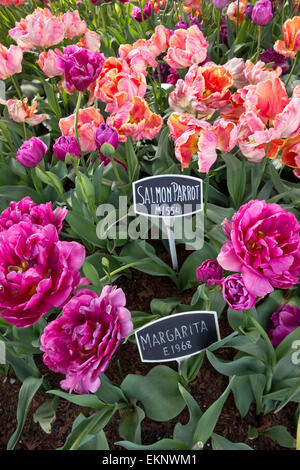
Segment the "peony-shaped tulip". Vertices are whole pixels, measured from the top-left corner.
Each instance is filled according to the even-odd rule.
[[[215,259],[207,259],[198,267],[196,271],[197,279],[200,284],[202,283],[206,283],[208,285],[212,285],[216,282],[213,281],[219,281],[222,279],[223,275],[222,267],[219,264]]]
[[[53,212],[51,201],[44,204],[36,204],[28,195],[18,202],[12,201],[9,206],[0,215],[0,232],[6,230],[12,226],[21,222],[26,222],[31,224],[44,226],[52,224],[56,227],[58,234],[62,229],[62,224],[68,212],[66,208],[57,207]]]
[[[1,316],[10,323],[18,327],[28,327],[36,322],[53,307],[59,308],[63,306],[77,287],[80,280],[80,269],[85,259],[85,248],[77,242],[71,242],[59,241],[57,231],[54,225],[39,226],[26,222],[21,222],[0,233],[0,302]]]
[[[103,117],[98,109],[91,107],[88,108],[80,109],[78,115],[78,123],[77,125],[79,142],[82,152],[96,152],[96,146],[94,136],[96,130],[104,121]],[[65,118],[60,119],[59,124],[60,129],[63,135],[68,137],[75,136],[75,113]]]
[[[298,277],[300,273],[300,224],[293,213],[287,211],[276,204],[258,200],[253,200],[239,208],[234,215],[231,223],[225,218],[224,225],[224,231],[229,241],[224,244],[217,258],[220,265],[227,270],[241,273],[246,288],[252,295],[261,297],[271,292],[276,288],[289,289],[298,283]]]
[[[47,151],[47,147],[45,143],[40,139],[36,137],[33,137],[28,140],[24,142],[19,148],[17,152],[16,159],[25,167],[29,168],[33,168],[37,166],[43,158]]]
[[[201,64],[206,59],[207,51],[209,45],[200,29],[195,24],[186,30],[184,29],[179,29],[174,32],[169,41],[169,47],[167,51],[167,55],[163,58],[173,69],[189,67],[194,64]]]
[[[77,45],[80,47],[85,48],[89,50],[94,52],[98,52],[100,49],[101,44],[100,40],[100,36],[94,31],[87,30]]]
[[[3,80],[17,73],[21,73],[22,69],[23,52],[20,47],[12,45],[7,49],[4,45],[0,44],[0,79]]]
[[[44,352],[43,359],[44,363],[52,370],[66,375],[65,379],[60,382],[61,387],[70,393],[75,392],[81,394],[90,392],[95,393],[101,384],[99,376],[105,372],[111,358],[123,339],[132,332],[133,326],[130,312],[125,308],[126,300],[124,292],[115,286],[105,286],[102,291],[100,297],[94,292],[84,288],[84,292],[78,291],[76,295],[64,306],[61,317],[49,323],[41,338],[41,348]]]
[[[225,300],[231,309],[236,310],[249,310],[253,308],[256,302],[256,297],[249,292],[245,286],[242,276],[239,274],[228,275],[223,281],[221,285],[222,289],[222,293]]]
[[[280,344],[282,340],[296,329],[300,327],[300,309],[296,305],[292,306],[287,304],[288,305],[282,305],[276,312],[271,315],[269,328],[268,335],[274,347],[276,347]]]
[[[65,82],[67,88],[71,93],[74,87],[81,92],[85,91],[99,76],[105,59],[102,53],[90,51],[84,48],[79,47],[75,45],[65,47],[63,56],[58,56],[56,60],[56,66],[64,72]]]

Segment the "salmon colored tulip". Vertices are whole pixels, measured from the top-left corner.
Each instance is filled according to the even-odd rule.
[[[7,6],[19,6],[23,4],[27,0],[0,0],[0,5]]]
[[[262,81],[278,77],[282,74],[282,70],[279,65],[275,70],[271,68],[265,67],[265,63],[263,61],[259,61],[255,64],[248,60],[247,60],[245,65],[244,74],[249,84],[255,85]]]
[[[171,37],[169,41],[169,48],[164,59],[172,68],[184,68],[189,67],[194,64],[201,64],[206,58],[209,44],[206,40],[203,34],[197,26],[193,25],[187,29],[177,29]]]
[[[93,107],[88,107],[90,108],[80,109],[78,115],[78,126],[77,124],[79,142],[82,151],[87,152],[96,152],[96,145],[95,141],[94,136],[96,129],[105,121],[99,110]],[[59,126],[63,136],[75,136],[75,113],[65,118],[60,119]]]
[[[238,2],[237,0],[231,3],[230,3],[227,9],[227,15],[232,22],[237,23],[237,22],[238,4],[239,6],[239,24],[241,23],[244,18],[245,12],[245,10],[248,4],[248,0],[241,0]]]
[[[230,100],[230,104],[227,108],[222,110],[220,114],[223,118],[229,121],[236,123],[238,122],[241,116],[245,111],[245,101],[248,90],[248,87],[245,87],[238,90],[233,94],[231,95]]]
[[[115,69],[106,75],[102,73],[96,83],[95,92],[96,97],[107,104],[106,108],[106,112],[113,113],[117,111],[115,98],[118,93],[126,94],[126,100],[129,101],[135,96],[145,97],[147,85],[144,74],[140,73],[133,75],[122,72],[117,74],[117,69]]]
[[[300,133],[296,135],[296,136],[286,140],[282,148],[281,161],[283,164],[294,168],[294,174],[300,179]]]
[[[101,44],[99,35],[94,31],[87,30],[83,37],[82,37],[77,45],[80,47],[82,47],[94,52],[98,52],[100,50],[100,46]]]
[[[181,164],[182,169],[188,168],[193,156],[197,156],[198,160],[198,168],[199,172],[207,173],[217,158],[217,154],[216,149],[218,148],[224,152],[228,152],[236,145],[237,137],[237,132],[235,124],[227,122],[221,119],[215,122],[214,126],[205,121],[196,119],[193,115],[180,113],[173,113],[168,120],[168,124],[175,146],[175,156]]]
[[[7,49],[4,45],[0,44],[0,79],[3,80],[17,73],[21,73],[22,69],[23,52],[20,47],[12,45]]]
[[[166,27],[162,25],[155,26],[155,30],[153,34],[147,43],[149,49],[154,56],[155,57],[157,57],[162,53],[166,52],[169,46],[170,32]]]
[[[163,121],[162,117],[152,112],[144,99],[138,96],[134,96],[131,101],[127,101],[127,93],[119,93],[115,98],[115,103],[114,105],[116,112],[107,118],[107,124],[118,131],[119,139],[122,142],[126,142],[127,138],[130,137],[134,140],[149,139],[149,140],[153,139],[162,127]]]
[[[232,75],[233,79],[233,87],[237,89],[243,88],[245,86],[249,84],[248,80],[246,78],[244,73],[245,69],[245,64],[244,59],[234,57],[224,64],[223,67],[230,71]]]
[[[202,6],[202,1],[200,0],[183,0],[183,6],[187,7],[194,10],[201,10]]]
[[[63,56],[63,54],[59,49],[55,48],[54,50],[52,49],[47,50],[49,51],[44,51],[39,55],[39,59],[37,63],[44,73],[49,77],[53,77],[63,75],[63,73],[56,65],[56,60],[58,56]]]
[[[47,116],[44,114],[35,114],[37,110],[38,102],[34,101],[32,105],[28,106],[26,97],[22,101],[20,100],[9,99],[6,103],[10,119],[16,122],[25,122],[29,125],[34,126],[39,124],[47,119]]]
[[[158,13],[160,9],[164,8],[166,3],[166,0],[151,0],[151,2],[153,9],[154,13],[156,14]]]
[[[175,89],[170,95],[169,100],[170,107],[177,112],[183,111],[196,114],[200,117],[207,119],[211,117],[215,110],[224,108],[229,102],[231,95],[229,88],[233,85],[233,78],[231,72],[223,67],[208,62],[204,67],[192,65],[186,75],[184,80],[178,80],[176,84]]]
[[[283,31],[284,41],[280,40],[277,40],[274,45],[275,51],[287,57],[294,59],[297,53],[300,49],[300,16],[296,16],[291,19],[287,19],[283,25]]]
[[[289,99],[283,82],[278,78],[273,78],[275,79],[266,80],[257,84],[257,85],[250,87],[246,97],[245,103],[246,111],[253,110],[258,117],[266,124],[269,129],[272,126],[277,115],[282,112],[289,102]]]
[[[65,26],[62,17],[55,17],[48,8],[43,9],[37,8],[33,13],[27,16],[16,23],[15,27],[9,30],[9,34],[17,43],[21,47],[26,50],[38,48],[48,48],[59,43],[64,39],[65,33]]]
[[[76,11],[67,11],[66,13],[62,14],[61,15],[62,20],[65,28],[65,37],[69,39],[72,39],[77,36],[80,36],[86,33],[87,29],[87,26],[85,21],[80,19],[79,13],[76,9]]]

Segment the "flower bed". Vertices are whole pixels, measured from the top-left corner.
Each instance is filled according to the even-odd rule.
[[[50,450],[275,450],[300,448],[300,312],[299,289],[300,261],[300,144],[299,15],[297,2],[194,0],[133,2],[124,0],[111,2],[92,0],[39,2],[0,0],[0,114],[0,384],[1,421],[0,449]]]

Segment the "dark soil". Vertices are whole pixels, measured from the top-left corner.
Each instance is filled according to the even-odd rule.
[[[275,441],[263,436],[250,440],[248,438],[248,426],[255,426],[260,432],[274,425],[283,425],[295,438],[296,432],[296,426],[294,420],[296,404],[290,403],[278,414],[271,413],[257,416],[255,412],[255,406],[252,405],[246,417],[242,419],[235,405],[232,393],[225,404],[216,427],[215,432],[234,442],[242,442],[247,444],[255,450],[288,450],[278,445]],[[37,393],[33,400],[22,435],[15,450],[53,450],[63,445],[71,429],[73,421],[80,412],[91,413],[91,410],[84,409],[61,399],[59,403],[51,434],[46,434],[39,425],[33,422],[33,412],[48,398],[45,394]],[[183,303],[189,304],[194,291],[192,290],[179,293],[172,281],[166,277],[155,277],[133,270],[131,279],[124,277],[119,278],[117,285],[125,291],[127,299],[127,307],[131,310],[150,312],[150,303],[153,298],[179,297]],[[16,416],[19,389],[20,383],[11,370],[10,375],[6,377],[0,376],[0,449],[5,450],[10,437],[16,428],[17,423]],[[204,411],[221,395],[228,383],[228,378],[215,371],[206,359],[195,381],[191,386],[191,394]],[[106,375],[114,382],[120,384],[129,373],[145,375],[154,365],[150,363],[142,363],[135,344],[128,342],[120,346],[110,363]],[[188,412],[185,408],[182,413],[169,423],[159,423],[145,418],[142,424],[142,444],[151,444],[163,438],[172,438],[174,425],[179,421],[184,424],[188,421]],[[104,430],[111,449],[123,450],[114,443],[121,440],[117,430],[121,412],[117,412],[113,418],[106,426]],[[47,369],[42,362],[40,355],[36,359],[37,364],[52,388],[59,388],[60,374],[56,374]],[[232,332],[224,313],[219,320],[221,337],[225,337]],[[232,360],[234,353],[231,349],[218,349],[218,357],[227,360]],[[177,370],[177,362],[169,362],[169,366]],[[204,449],[211,450],[209,440]]]

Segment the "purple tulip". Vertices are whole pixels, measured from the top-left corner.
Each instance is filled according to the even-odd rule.
[[[248,4],[245,9],[245,17],[249,19],[251,18],[253,9],[254,6],[252,4]]]
[[[71,136],[70,137],[66,136],[62,136],[58,138],[53,146],[53,150],[56,157],[57,158],[62,161],[65,161],[67,153],[68,154],[80,158],[81,156],[81,152],[80,147],[75,137]]]
[[[216,260],[212,259],[207,259],[197,268],[196,272],[198,281],[200,284],[205,282],[208,285],[212,285],[216,283],[213,281],[219,281],[223,278],[223,273],[222,268]]]
[[[287,305],[283,305],[274,313],[273,313],[270,319],[270,326],[268,334],[272,343],[274,347],[277,347],[283,339],[297,328],[300,327],[300,309],[296,306]]]
[[[288,59],[284,56],[276,52],[273,48],[268,49],[262,53],[260,55],[261,60],[266,64],[273,62],[272,68],[275,69],[279,66],[280,66],[282,70],[282,74],[285,74],[289,72],[290,66]]]
[[[220,30],[220,34],[221,40],[226,46],[228,48],[229,48],[228,39],[228,30],[227,23],[225,21],[221,20]]]
[[[93,52],[75,45],[71,45],[64,48],[64,56],[57,56],[56,63],[57,67],[65,73],[65,81],[67,89],[71,92],[74,86],[78,91],[82,92],[86,90],[92,82],[93,84],[100,74],[105,58],[100,52]]]
[[[216,9],[220,10],[224,8],[226,5],[228,1],[229,0],[213,0],[213,3]]]
[[[175,68],[170,68],[169,70],[169,74],[167,78],[167,83],[172,84],[174,86],[175,86],[177,82],[180,77],[178,73]]]
[[[244,284],[241,274],[233,274],[224,279],[222,283],[222,290],[223,296],[225,300],[231,309],[236,310],[249,310],[254,307],[256,301],[256,297],[248,292]]]
[[[271,19],[273,17],[272,4],[270,0],[259,0],[254,6],[252,12],[252,16],[251,16],[253,23],[258,24],[256,25],[262,26],[266,25]]]
[[[145,6],[143,10],[143,16],[142,14],[141,9],[138,7],[133,7],[132,12],[132,16],[136,21],[141,22],[143,21],[143,17],[145,18],[149,18],[151,16],[153,7],[151,1],[148,1],[145,5]]]
[[[47,151],[47,147],[45,143],[41,140],[36,137],[33,137],[28,140],[24,142],[18,150],[16,158],[23,166],[29,168],[33,168],[37,166],[44,156]]]
[[[107,155],[103,155],[104,150],[110,150],[112,154],[113,152],[118,146],[119,140],[117,131],[108,125],[104,123],[103,122],[97,129],[94,135],[95,141],[97,147],[100,151],[101,156],[109,156]],[[102,147],[105,146],[104,148]]]
[[[175,30],[180,29],[187,29],[191,26],[196,25],[201,31],[201,25],[199,20],[197,16],[191,18],[190,15],[186,15],[189,17],[189,21],[190,22],[181,20],[175,24]]]

